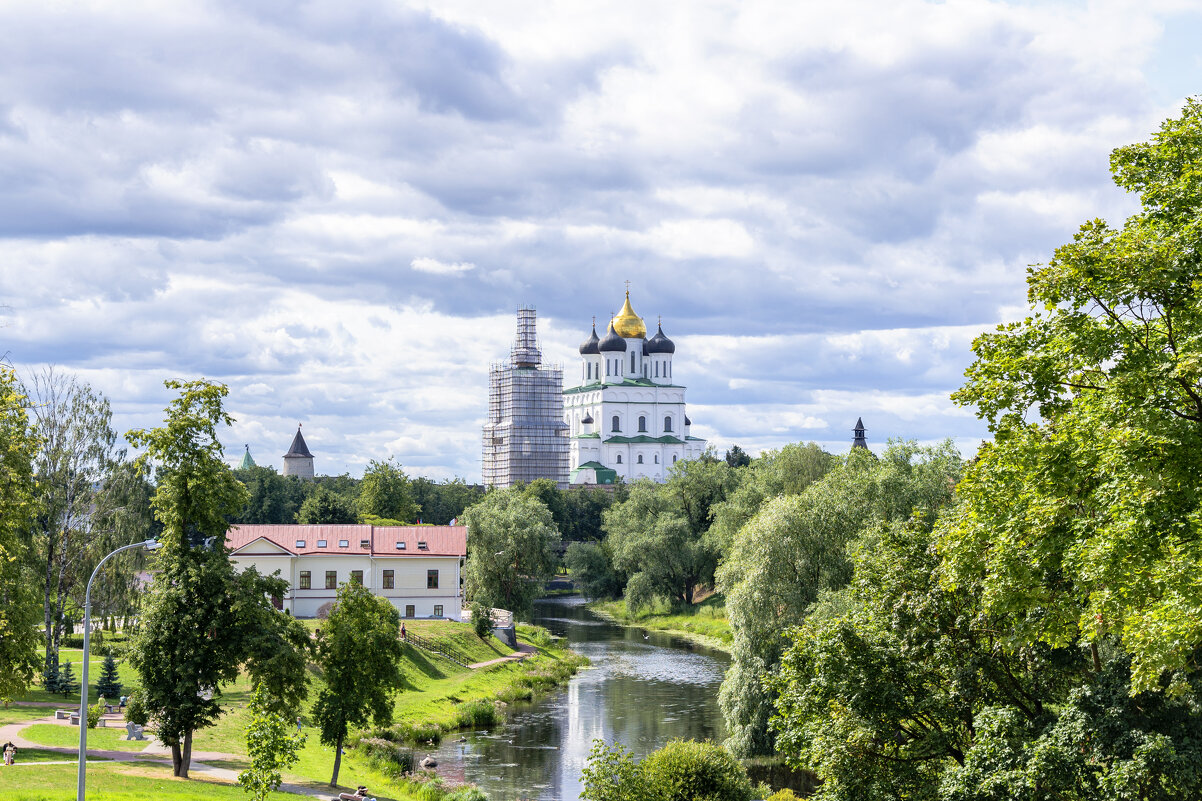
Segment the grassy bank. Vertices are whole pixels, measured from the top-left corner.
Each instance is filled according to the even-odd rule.
[[[596,614],[621,625],[653,630],[670,632],[720,650],[729,651],[732,640],[730,625],[725,613],[724,598],[720,595],[713,595],[687,608],[674,608],[665,602],[634,612],[629,611],[624,600],[591,602],[588,606]]]

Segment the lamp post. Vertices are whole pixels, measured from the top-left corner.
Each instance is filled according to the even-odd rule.
[[[85,788],[86,768],[88,688],[90,637],[90,595],[92,583],[103,565],[113,556],[121,552],[136,548],[143,548],[147,550],[155,550],[161,547],[161,543],[151,538],[145,541],[120,547],[108,554],[97,564],[88,581],[85,594],[82,677],[81,699],[79,713],[79,748],[77,782],[77,801],[85,801]]]

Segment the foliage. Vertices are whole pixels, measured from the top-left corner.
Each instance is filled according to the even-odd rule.
[[[565,562],[571,574],[573,581],[585,597],[591,599],[619,597],[622,593],[625,585],[624,576],[616,570],[613,564],[613,557],[605,543],[581,542],[572,542],[568,547],[565,554]]]
[[[319,484],[310,491],[298,510],[296,520],[297,524],[354,524],[358,519],[354,502],[345,496]]]
[[[265,801],[282,783],[282,771],[295,764],[299,757],[299,751],[304,746],[305,737],[297,732],[292,721],[278,711],[280,704],[278,699],[272,699],[262,684],[255,686],[249,708],[251,717],[245,736],[247,754],[251,764],[238,775],[238,782],[254,801]]]
[[[390,459],[383,462],[376,460],[370,461],[359,486],[359,494],[357,503],[359,515],[373,515],[377,517],[402,521],[410,523],[417,520],[422,508],[414,501],[409,480],[399,464]]]
[[[670,467],[668,482],[660,485],[645,479],[636,481],[625,501],[610,508],[604,513],[604,527],[608,534],[606,545],[612,551],[614,568],[628,576],[625,595],[628,606],[633,610],[651,603],[655,598],[665,598],[682,605],[691,604],[699,587],[712,584],[720,553],[706,535],[712,522],[714,508],[722,502],[735,485],[736,476],[725,462],[714,459],[682,461]]]
[[[1117,186],[1140,195],[1141,209],[1116,230],[1100,219],[1083,224],[1071,243],[1057,249],[1050,263],[1031,268],[1028,280],[1032,316],[977,338],[967,384],[952,397],[989,421],[994,437],[963,481],[961,511],[945,530],[942,544],[954,567],[950,582],[979,581],[989,610],[1014,613],[1016,643],[1066,644],[1081,636],[1096,644],[1113,635],[1133,656],[1134,690],[1153,689],[1164,671],[1190,666],[1202,636],[1202,585],[1195,579],[1202,567],[1202,517],[1197,478],[1202,467],[1202,281],[1202,100],[1190,99],[1179,118],[1167,120],[1149,142],[1116,148],[1110,162]]]
[[[612,490],[597,488],[583,488],[579,485],[569,489],[560,491],[563,499],[563,519],[556,521],[565,542],[588,542],[601,540],[604,536],[603,523],[604,512],[614,504],[622,502],[627,496],[627,485],[618,483]]]
[[[403,647],[399,638],[399,615],[394,606],[385,599],[377,597],[357,582],[347,582],[339,588],[335,605],[328,619],[317,633],[317,660],[326,681],[318,696],[313,711],[321,732],[321,742],[335,748],[335,758],[330,787],[336,786],[343,744],[350,726],[365,726],[370,719],[376,726],[387,726],[391,720],[394,694],[401,684],[400,662]]]
[[[584,801],[751,801],[754,792],[745,770],[730,753],[713,743],[675,740],[649,755],[641,762],[636,762],[631,753],[620,744],[608,745],[602,740],[595,740],[582,775]]]
[[[211,725],[220,714],[220,686],[234,679],[244,663],[254,682],[265,683],[281,704],[295,708],[306,693],[305,653],[310,641],[297,622],[272,607],[269,598],[284,594],[288,585],[283,579],[261,576],[253,569],[236,574],[225,546],[226,518],[244,506],[246,491],[222,460],[222,447],[216,436],[216,426],[233,422],[221,407],[228,389],[205,381],[167,381],[166,385],[181,392],[168,408],[165,427],[129,432],[130,443],[146,448],[142,463],[153,460],[159,481],[152,503],[158,520],[163,524],[162,547],[155,555],[155,578],[147,593],[140,628],[131,645],[128,660],[140,675],[146,708],[157,719],[160,739],[171,748],[174,773],[186,778],[194,730]]]
[[[732,468],[745,467],[751,464],[752,458],[740,446],[736,444],[726,451],[725,458],[726,463]]]
[[[421,477],[410,480],[410,489],[414,501],[421,510],[421,518],[423,522],[436,525],[448,525],[450,521],[461,517],[464,510],[482,498],[484,493],[481,487],[469,485],[461,478],[439,483]]]
[[[463,514],[468,530],[468,558],[465,569],[465,589],[468,597],[489,607],[507,609],[520,618],[528,615],[533,601],[541,593],[543,585],[555,573],[557,560],[555,550],[560,539],[549,511],[541,501],[517,487],[490,491],[482,501],[471,507]]]
[[[108,699],[116,699],[120,697],[122,690],[122,685],[119,680],[117,664],[111,651],[106,653],[102,667],[101,674],[97,683],[97,691],[99,695]]]
[[[491,612],[489,607],[480,603],[473,603],[471,606],[471,621],[474,632],[476,636],[482,639],[490,636],[492,628]]]
[[[87,708],[87,713],[86,726],[90,729],[96,729],[101,717],[104,713],[104,706],[99,700],[95,703]]]
[[[36,627],[38,615],[37,599],[32,591],[35,581],[28,571],[28,540],[31,517],[34,511],[34,483],[32,463],[37,444],[36,436],[29,428],[25,398],[19,390],[15,375],[10,368],[0,365],[0,700],[6,700],[26,690],[38,666],[37,650],[38,635]]]
[[[73,665],[69,660],[60,666],[58,673],[55,691],[62,695],[70,697],[78,694],[81,688],[75,676]]]
[[[234,523],[255,524],[290,524],[296,521],[298,512],[307,492],[314,484],[304,481],[297,476],[282,476],[271,467],[257,466],[235,470],[234,475],[247,489],[247,502],[241,511],[230,520]]]
[[[737,534],[718,578],[733,634],[731,663],[718,696],[730,734],[727,745],[739,757],[773,752],[773,740],[767,726],[772,700],[762,681],[779,665],[786,630],[802,622],[822,593],[841,588],[852,576],[846,545],[881,522],[908,519],[916,510],[929,516],[949,500],[962,463],[950,442],[935,448],[921,448],[912,443],[891,443],[880,459],[866,449],[853,449],[838,467],[797,494],[782,496],[768,502]]]
[[[144,726],[148,723],[150,715],[146,705],[145,696],[142,690],[134,689],[127,697],[124,718],[129,722]]]

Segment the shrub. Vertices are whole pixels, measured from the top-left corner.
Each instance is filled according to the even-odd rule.
[[[457,726],[461,728],[475,728],[490,727],[496,725],[500,718],[495,704],[484,700],[478,700],[460,704],[457,708]]]
[[[488,607],[478,602],[471,605],[471,621],[474,631],[479,638],[484,639],[488,637],[492,630],[491,611]]]
[[[766,801],[799,801],[798,797],[794,793],[791,789],[786,788],[776,792],[767,798]]]
[[[87,708],[87,718],[86,722],[87,728],[92,729],[96,728],[104,711],[103,705],[99,702]]]
[[[458,789],[446,796],[445,801],[488,801],[487,796],[475,786],[466,786]]]
[[[366,757],[373,767],[391,777],[395,778],[413,771],[416,763],[412,752],[398,746],[393,742],[383,738],[370,737],[361,739],[355,744],[355,748]]]
[[[720,746],[707,742],[675,740],[646,757],[640,765],[652,797],[664,801],[692,801],[699,798],[708,801],[752,801],[753,788],[744,768],[732,755]]]
[[[126,721],[145,726],[149,719],[149,712],[146,706],[142,691],[139,689],[131,692],[127,699],[125,711],[125,717]]]

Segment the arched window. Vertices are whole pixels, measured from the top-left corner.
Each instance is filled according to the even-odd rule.
[[[672,425],[672,419],[669,415],[664,418],[664,432],[670,432],[673,430]]]
[[[659,463],[658,453],[657,455],[654,455],[654,463],[657,464]]]
[[[637,457],[637,463],[639,464],[643,464],[644,462],[643,456],[644,455],[640,454]]]
[[[610,372],[610,360],[606,359],[606,374],[608,377],[611,373]]]
[[[619,455],[616,455],[616,463],[618,464],[622,464],[622,458],[621,454],[617,454]]]
[[[614,432],[620,432],[619,416],[615,414],[612,418],[612,425],[611,430]]]
[[[660,374],[659,368],[660,366],[658,361],[656,361],[655,364],[655,377],[659,378]]]
[[[639,416],[638,421],[638,432],[647,432],[646,421],[646,416]]]
[[[677,455],[673,455],[672,462],[675,463],[677,462]]]

